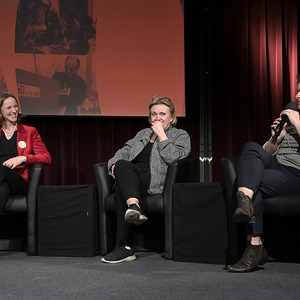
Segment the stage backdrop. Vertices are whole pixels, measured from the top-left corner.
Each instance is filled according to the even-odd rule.
[[[183,10],[180,0],[81,0],[77,1],[61,0],[0,0],[1,7],[0,16],[0,33],[3,41],[0,46],[1,90],[8,90],[18,96],[22,112],[27,115],[69,115],[124,116],[147,116],[147,107],[153,95],[157,94],[169,97],[173,100],[179,116],[185,116],[184,48],[184,23]]]
[[[219,3],[213,1],[213,33],[214,39],[212,67],[214,71],[212,86],[213,120],[213,147],[214,162],[213,175],[220,173],[220,158],[240,153],[244,144],[250,140],[262,144],[271,137],[271,126],[273,122],[284,108],[288,102],[292,101],[296,102],[295,96],[297,92],[297,75],[299,71],[299,16],[299,0],[225,0]],[[217,179],[221,177],[213,176]]]

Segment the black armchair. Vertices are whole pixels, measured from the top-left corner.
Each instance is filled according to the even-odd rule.
[[[174,164],[169,165],[166,177],[163,193],[159,194],[150,195],[141,199],[141,205],[145,213],[159,214],[164,216],[164,239],[165,257],[169,259],[173,258],[172,237],[172,185],[176,182],[195,182],[197,178],[197,169],[198,161],[197,157],[191,155],[181,160]],[[93,166],[96,182],[99,211],[100,255],[106,255],[108,251],[107,220],[107,212],[115,212],[115,201],[112,189],[114,181],[107,171],[107,163],[99,163]]]
[[[269,256],[277,260],[286,261],[300,262],[300,236],[299,238],[300,223],[299,219],[300,215],[300,194],[284,195],[264,199],[264,240]],[[235,263],[241,256],[245,248],[246,234],[244,224],[239,224],[234,221],[232,216],[236,208],[236,200],[235,195],[237,191],[236,180],[236,171],[239,155],[222,158],[221,163],[224,180],[224,193],[226,204],[228,239],[227,260],[229,265]]]
[[[23,251],[27,247],[27,255],[37,255],[37,196],[38,186],[41,180],[43,168],[43,164],[38,163],[31,166],[30,169],[28,190],[26,196],[14,195],[10,195],[8,201],[5,206],[2,213],[0,215],[0,220],[5,221],[5,226],[3,227],[10,226],[17,227],[14,222],[17,222],[20,228],[21,233],[12,233],[13,237],[9,236],[12,231],[8,228],[3,228],[0,239],[0,250],[19,250]],[[25,240],[27,241],[24,241],[24,234],[26,235]]]

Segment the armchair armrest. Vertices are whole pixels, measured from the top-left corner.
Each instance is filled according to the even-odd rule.
[[[197,180],[198,159],[198,157],[192,155],[192,154],[178,161],[177,170],[175,181],[177,183],[192,182],[196,182]]]
[[[236,156],[226,157],[221,159],[221,164],[223,176],[224,186],[224,197],[226,210],[227,220],[228,243],[227,256],[227,263],[230,264],[235,263],[240,256],[239,251],[240,245],[239,247],[238,236],[240,235],[241,229],[244,230],[244,224],[238,224],[233,220],[232,216],[236,207],[236,202],[235,193],[237,192],[236,175],[236,170],[238,162],[240,155],[234,155]]]
[[[100,205],[104,208],[104,200],[111,192],[113,184],[113,180],[111,176],[108,173],[107,166],[107,162],[104,162],[96,164],[93,166],[96,183],[98,196],[99,204]]]
[[[165,181],[163,194],[163,198],[165,225],[165,257],[170,260],[173,256],[172,228],[172,187],[175,182],[195,182],[197,177],[197,164],[198,160],[196,156],[191,155],[173,164],[170,164],[168,168]]]
[[[193,155],[190,155],[185,158],[182,159],[175,163],[169,165],[166,176],[164,186],[164,197],[168,195],[167,194],[172,192],[172,187],[173,183],[196,182],[197,178],[197,167],[198,167],[197,163],[198,161],[197,157]]]
[[[196,182],[197,177],[197,173],[198,161],[197,157],[193,155],[189,155],[188,157],[184,158],[173,164],[170,164],[168,168],[164,185],[164,191],[163,189],[164,199],[164,210],[170,205],[172,197],[172,186],[174,183],[183,182],[181,183],[188,182]]]
[[[28,255],[37,255],[37,199],[38,187],[42,179],[42,175],[44,166],[42,163],[36,163],[31,166],[30,169],[28,185],[27,196],[27,251]]]
[[[27,194],[27,199],[29,199],[34,198],[37,194],[37,189],[42,179],[42,172],[43,174],[44,165],[41,163],[37,163],[30,166],[29,173],[28,187]]]
[[[232,197],[233,189],[235,185],[236,177],[236,170],[238,162],[240,155],[234,155],[234,156],[222,158],[221,161],[221,165],[223,173],[224,180],[225,194],[227,201],[231,201]]]
[[[99,218],[99,232],[100,242],[99,240],[100,246],[100,254],[103,255],[107,253],[107,249],[106,226],[106,220],[105,203],[105,199],[111,192],[113,184],[113,179],[108,173],[107,166],[107,162],[101,162],[103,163],[98,163],[93,166],[93,169],[96,183],[97,191],[98,204]]]

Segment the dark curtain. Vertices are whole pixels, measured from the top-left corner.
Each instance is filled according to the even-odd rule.
[[[178,128],[186,129],[191,137],[193,154],[199,156],[200,125],[200,102],[206,101],[212,104],[212,120],[211,129],[212,133],[213,173],[213,181],[221,181],[220,158],[240,152],[245,142],[254,140],[262,145],[270,136],[270,126],[288,102],[294,100],[297,86],[298,56],[297,36],[299,31],[299,0],[225,0],[221,1],[205,0],[190,0],[184,2],[185,20],[186,108],[187,118],[179,118]],[[146,118],[72,117],[26,117],[24,121],[38,128],[53,157],[53,164],[45,169],[44,184],[87,184],[94,183],[92,167],[95,163],[106,161],[121,147],[141,129],[149,125]],[[202,84],[210,71],[210,84]],[[212,91],[204,92],[200,89],[204,86],[210,86]],[[203,40],[203,33],[208,31],[212,34]]]
[[[245,142],[250,141],[255,141],[262,144],[270,137],[270,126],[288,102],[295,101],[297,87],[298,57],[297,39],[299,11],[299,1],[293,0],[229,0],[213,3],[212,21],[213,31],[213,52],[212,67],[213,71],[212,94],[213,116],[213,151],[214,163],[213,168],[214,180],[221,180],[220,171],[220,159],[224,156],[240,153]]]
[[[92,168],[94,164],[106,161],[113,156],[116,151],[124,145],[124,143],[135,135],[137,131],[149,126],[147,118],[99,118],[53,117],[25,117],[23,123],[36,127],[39,131],[51,155],[53,160],[51,165],[45,168],[43,184],[48,185],[87,184],[95,183]],[[192,140],[197,140],[197,130],[193,130],[193,125],[190,118],[179,119],[177,128],[181,128],[185,129],[190,133]],[[194,142],[192,152],[197,155],[197,146]]]

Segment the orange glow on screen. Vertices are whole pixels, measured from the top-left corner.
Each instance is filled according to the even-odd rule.
[[[0,18],[0,29],[3,42],[0,46],[1,61],[0,66],[2,76],[8,91],[18,96],[22,112],[28,115],[52,115],[67,114],[66,110],[62,109],[61,98],[63,88],[54,75],[56,72],[65,73],[65,60],[70,55],[78,58],[81,64],[76,74],[86,82],[86,91],[84,100],[77,108],[77,115],[122,116],[147,116],[149,103],[153,95],[157,94],[171,98],[175,105],[178,116],[185,116],[184,48],[184,28],[183,11],[179,0],[153,0],[149,1],[139,0],[86,0],[86,19],[93,23],[91,27],[96,31],[89,35],[85,33],[83,16],[78,13],[78,17],[73,20],[72,27],[67,22],[66,16],[58,0],[44,1],[46,5],[41,10],[36,9],[39,15],[37,22],[27,27],[33,32],[31,36],[17,29],[20,21],[22,3],[17,0],[0,0],[1,7]],[[62,25],[55,32],[55,41],[49,39],[49,27],[46,26],[50,11],[60,20]],[[72,32],[85,34],[86,49],[75,48],[75,43],[71,36]],[[71,90],[65,89],[65,96]],[[29,98],[33,93],[35,97]]]

